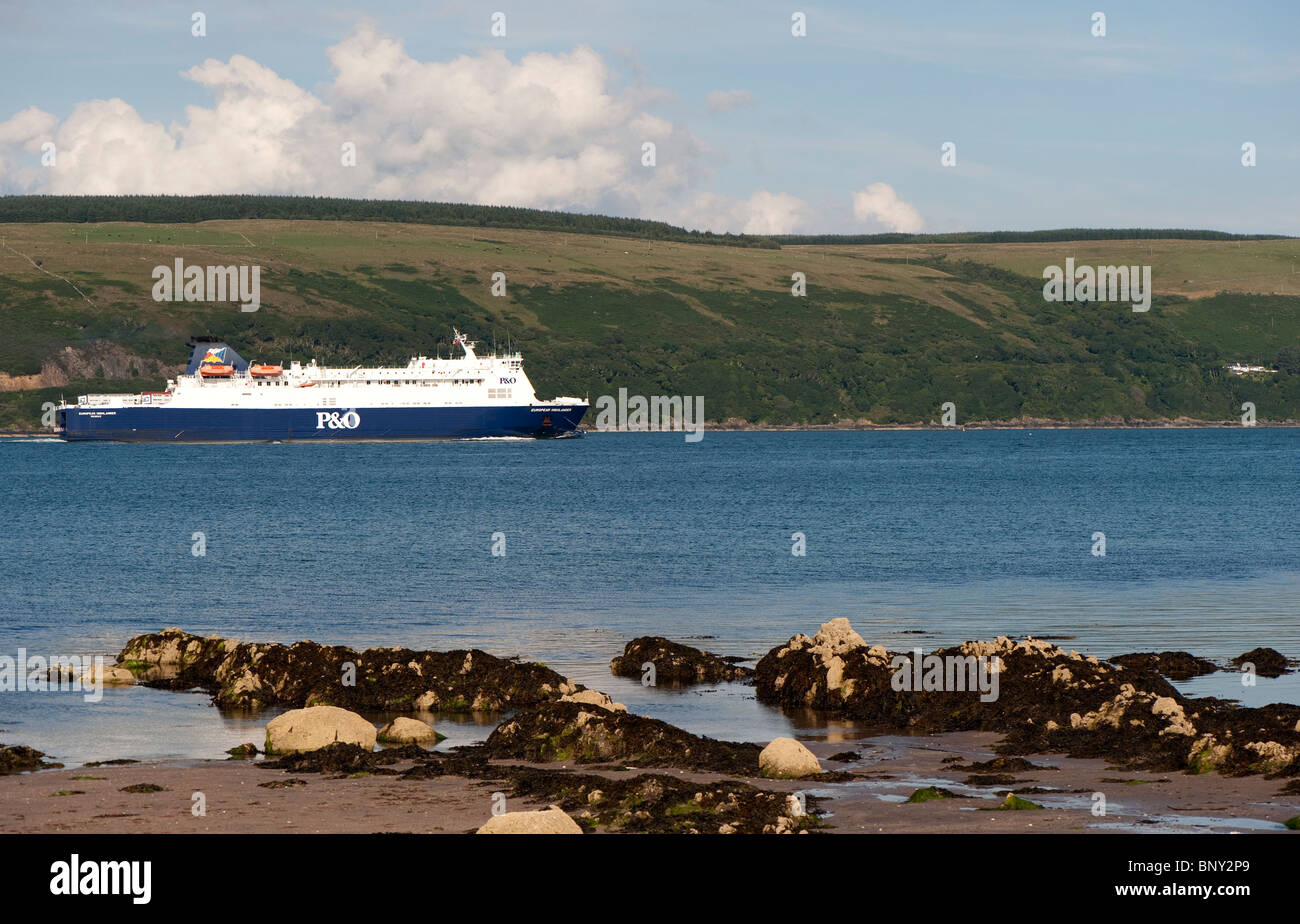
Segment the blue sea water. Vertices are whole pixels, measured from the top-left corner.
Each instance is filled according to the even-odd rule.
[[[707,735],[762,741],[818,722],[758,705],[749,688],[731,685],[672,692],[610,677],[607,661],[637,634],[663,635],[725,654],[753,657],[836,616],[846,616],[868,641],[900,650],[1005,634],[1050,637],[1090,655],[1176,648],[1223,660],[1263,644],[1300,657],[1300,430],[1227,428],[1188,430],[709,432],[696,444],[677,434],[591,434],[586,440],[266,445],[75,445],[35,440],[0,440],[0,654],[115,654],[129,637],[169,626],[245,639],[444,649],[472,647],[542,661],[643,711]],[[259,742],[266,717],[225,716],[203,697],[134,688],[106,691],[101,703],[86,704],[74,693],[0,693],[0,742],[31,744],[70,764],[114,757],[215,757],[242,740]],[[1245,702],[1300,701],[1297,674],[1247,688],[1225,673],[1183,685],[1188,693],[1232,696]],[[481,738],[488,725],[446,721],[450,744]],[[806,556],[791,555],[796,532],[804,534]],[[1105,556],[1094,555],[1096,533],[1105,533]]]

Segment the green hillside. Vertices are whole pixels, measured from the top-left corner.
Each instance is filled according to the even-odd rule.
[[[906,423],[938,420],[942,402],[955,402],[960,421],[1236,419],[1243,401],[1255,402],[1261,421],[1300,420],[1300,240],[1177,238],[1059,240],[782,243],[735,247],[591,227],[579,233],[537,229],[351,220],[232,219],[192,223],[0,222],[0,427],[36,426],[42,402],[89,391],[154,389],[184,364],[190,335],[222,336],[252,360],[314,359],[341,364],[404,362],[415,352],[448,354],[452,325],[488,343],[507,339],[522,350],[538,394],[703,394],[707,419],[769,424]],[[1156,294],[1147,314],[1118,303],[1048,303],[1042,298],[1042,268],[1071,256],[1080,264],[1149,264]],[[250,263],[263,266],[261,310],[244,314],[236,304],[154,302],[152,269],[178,259],[197,265]],[[1224,367],[1233,360],[1279,368],[1276,374],[1233,376]],[[791,273],[806,274],[807,297],[791,295]],[[489,293],[495,272],[506,273],[507,296]]]

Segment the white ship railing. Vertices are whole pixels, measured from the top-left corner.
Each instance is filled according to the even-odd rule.
[[[80,407],[127,406],[158,405],[170,402],[171,396],[165,393],[151,393],[141,395],[101,394],[83,395],[78,397],[77,404]]]

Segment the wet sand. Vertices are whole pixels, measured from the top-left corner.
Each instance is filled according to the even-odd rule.
[[[404,782],[388,775],[333,779],[321,774],[292,774],[261,768],[248,761],[165,762],[47,771],[0,778],[0,832],[42,833],[458,833],[477,828],[491,813],[491,786],[457,777]],[[120,788],[150,782],[167,791],[128,794]],[[194,792],[202,792],[206,799],[206,815],[192,814]],[[257,784],[293,779],[303,780],[306,784],[272,789]],[[526,808],[511,799],[510,810]],[[55,795],[62,791],[82,791],[72,795]]]
[[[1281,822],[1300,814],[1300,794],[1280,794],[1285,781],[1258,777],[1227,778],[1218,774],[1138,773],[1109,769],[1104,761],[1038,755],[1028,758],[1034,765],[1057,768],[1012,773],[1015,783],[966,784],[971,771],[956,770],[945,758],[960,757],[962,765],[989,760],[999,736],[989,733],[959,733],[919,737],[885,736],[849,741],[809,741],[827,771],[850,771],[852,780],[835,782],[750,779],[746,782],[769,791],[808,794],[826,833],[1102,833],[1110,831],[1288,833]],[[108,767],[64,769],[0,777],[0,832],[93,833],[461,833],[473,831],[490,817],[496,784],[457,777],[405,780],[382,774],[343,779],[320,773],[287,773],[244,761],[163,761]],[[534,765],[549,770],[570,769],[616,777],[652,772],[701,781],[720,779],[717,774],[670,770],[602,770],[596,766]],[[904,801],[913,791],[935,785],[969,797],[911,804]],[[981,811],[998,806],[1009,789],[1045,808],[1037,811]],[[508,811],[544,808],[541,803],[507,797]],[[128,793],[120,789],[145,782],[164,787],[164,792]],[[206,815],[192,814],[194,792],[205,794]],[[851,762],[829,761],[830,755],[856,751],[862,758]],[[271,789],[257,784],[298,779],[306,784]],[[1093,814],[1097,791],[1106,797],[1106,816]]]
[[[992,733],[968,732],[920,737],[886,736],[869,739],[849,749],[862,753],[863,761],[839,764],[825,758],[846,750],[845,744],[809,744],[826,769],[844,769],[865,775],[861,781],[810,787],[814,795],[834,795],[816,807],[832,813],[828,821],[837,833],[1100,833],[1109,831],[1190,832],[1289,832],[1281,823],[1300,814],[1300,794],[1280,794],[1286,780],[1267,780],[1260,776],[1227,778],[1218,774],[1146,773],[1111,769],[1105,761],[1038,754],[1026,759],[1045,769],[1011,773],[1015,783],[967,785],[972,772],[957,770],[943,760],[956,755],[966,764],[990,760],[1000,736]],[[919,788],[936,785],[969,797],[910,804],[903,801]],[[1008,790],[1044,807],[1041,811],[985,811],[1002,803]],[[1106,816],[1093,815],[1095,792],[1105,796]]]

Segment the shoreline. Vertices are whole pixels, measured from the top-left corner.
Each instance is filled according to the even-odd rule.
[[[1178,429],[1196,430],[1211,429],[1286,429],[1300,427],[1300,421],[1260,421],[1247,428],[1238,421],[1226,420],[1214,421],[1163,420],[1110,422],[1105,421],[1031,420],[1022,422],[980,421],[951,426],[926,423],[898,424],[813,424],[767,425],[725,422],[713,424],[706,423],[703,428],[707,432],[726,432],[917,431],[1016,430],[1145,430]],[[587,434],[659,432],[682,432],[678,431],[610,431],[588,430]]]
[[[1234,420],[1178,420],[1124,421],[1116,422],[1089,420],[1072,421],[1043,419],[1026,421],[978,421],[953,426],[925,423],[899,424],[875,424],[865,423],[768,425],[726,421],[704,424],[700,432],[873,432],[1001,430],[1012,431],[1055,430],[1198,430],[1221,429],[1300,429],[1300,421],[1274,421],[1260,420],[1248,427]],[[30,439],[39,438],[60,439],[57,434],[43,430],[0,430],[0,439]],[[689,432],[680,430],[600,430],[592,428],[583,431],[586,436],[620,434],[677,433]],[[321,442],[313,440],[289,442]]]
[[[847,741],[832,735],[805,744],[838,778],[832,781],[726,777],[778,797],[803,796],[817,833],[1003,833],[1051,834],[1158,833],[1289,833],[1284,822],[1300,812],[1300,795],[1281,792],[1283,782],[1256,776],[1195,775],[1114,769],[1104,760],[1042,755],[1012,773],[978,775],[969,769],[972,764],[996,759],[997,732],[957,732],[919,736],[882,735]],[[399,760],[387,774],[268,768],[265,761],[175,759],[91,768],[49,769],[0,777],[0,833],[353,833],[471,833],[492,818],[494,793],[504,793],[508,812],[543,810],[549,800],[513,791],[505,771],[525,769],[557,779],[594,776],[615,783],[651,775],[705,788],[718,782],[716,773],[673,768],[642,769],[493,760],[499,779],[446,774],[402,776],[415,764]],[[1042,808],[1028,811],[997,811],[1009,792]],[[909,803],[909,795],[933,786],[950,796]],[[858,759],[831,761],[850,747]],[[203,815],[194,812],[202,793]]]
[[[231,751],[232,759],[116,759],[64,767],[10,740],[0,781],[0,832],[314,833],[471,833],[498,814],[494,800],[509,799],[508,812],[535,812],[553,804],[588,833],[916,833],[1283,832],[1300,828],[1300,705],[1243,710],[1224,700],[1183,697],[1164,678],[1231,670],[1185,652],[1132,653],[1105,662],[1034,639],[974,642],[935,651],[998,659],[992,699],[894,682],[886,648],[869,645],[841,618],[771,649],[754,667],[659,637],[634,638],[609,665],[612,677],[639,677],[646,661],[656,665],[661,683],[676,686],[752,683],[759,703],[814,711],[822,722],[767,744],[704,737],[639,713],[538,663],[496,658],[480,650],[345,649],[300,642],[291,647],[195,636],[173,629],[132,639],[104,675],[114,684],[180,692],[204,689],[218,707],[289,707],[266,726],[266,748],[279,748],[285,720],[323,723],[326,736],[269,757],[250,744]],[[425,724],[443,726],[457,710],[482,708],[496,716],[487,739],[454,747],[377,744],[373,720],[357,713],[380,702]],[[1241,655],[1265,677],[1295,672],[1300,662],[1261,647]],[[373,678],[358,686],[337,683],[339,663],[353,663]]]

